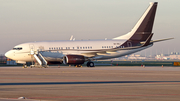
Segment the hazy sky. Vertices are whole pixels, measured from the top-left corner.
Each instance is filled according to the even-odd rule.
[[[125,34],[131,30],[149,5],[150,0],[0,0],[0,54],[3,54],[7,51],[11,49],[16,45],[21,43],[34,41],[53,40],[68,40],[72,34],[77,40],[86,39],[102,39],[107,38],[109,39]],[[180,38],[180,0],[155,0],[158,2],[158,6],[155,21],[153,30],[154,34],[153,39],[158,39],[174,37],[175,39],[167,41],[156,43],[152,47],[141,52],[143,55],[143,52],[148,54],[151,53],[167,53],[172,51],[176,51],[180,52],[180,44],[179,46]]]

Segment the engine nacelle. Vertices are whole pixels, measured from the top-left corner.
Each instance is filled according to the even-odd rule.
[[[85,61],[85,57],[81,55],[67,55],[63,57],[63,63],[66,64],[83,64]]]

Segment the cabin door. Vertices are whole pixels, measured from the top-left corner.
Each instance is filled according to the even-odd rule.
[[[30,49],[30,54],[34,54],[34,45],[32,44],[29,45]]]

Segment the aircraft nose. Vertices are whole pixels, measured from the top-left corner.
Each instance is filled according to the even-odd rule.
[[[9,51],[5,53],[5,56],[9,58],[13,57],[12,56],[12,55],[11,51]]]

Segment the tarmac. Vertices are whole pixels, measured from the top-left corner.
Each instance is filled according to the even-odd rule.
[[[144,67],[138,66],[99,66],[91,68],[85,67],[79,68],[64,66],[51,66],[48,68],[33,68],[11,67],[0,67],[0,101],[18,101],[18,97],[25,97],[27,101],[93,101],[126,101],[179,101],[180,97],[180,67],[153,67],[149,66]]]

